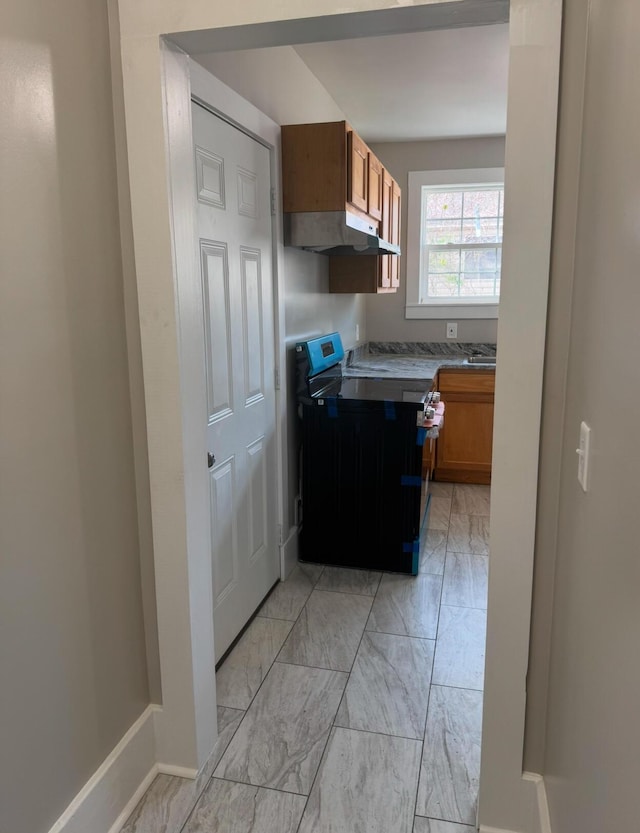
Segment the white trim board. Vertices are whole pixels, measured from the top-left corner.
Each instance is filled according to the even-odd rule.
[[[530,814],[526,828],[526,833],[552,833],[545,786],[543,777],[538,774],[525,772],[522,776],[522,784],[525,791],[529,793],[530,803]],[[509,830],[480,824],[478,829],[479,833],[522,833],[522,831]]]
[[[151,703],[130,728],[92,776],[73,799],[48,833],[97,833],[103,831],[118,833],[158,774],[166,774],[188,779],[196,779],[197,770],[162,763],[157,760],[156,733],[158,729],[158,720],[162,718],[162,707]]]
[[[114,833],[119,830],[159,771],[156,758],[154,713],[159,707],[149,705],[71,802],[48,833],[87,833],[91,831],[107,831]]]
[[[406,273],[406,294],[405,315],[406,319],[483,319],[498,318],[498,303],[446,303],[442,300],[435,300],[428,304],[419,303],[420,288],[421,233],[420,229],[422,214],[422,186],[466,185],[498,183],[503,187],[505,174],[504,167],[492,167],[490,168],[465,168],[444,170],[408,171],[408,191]]]

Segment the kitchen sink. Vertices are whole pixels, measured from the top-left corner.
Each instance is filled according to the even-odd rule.
[[[467,363],[471,364],[496,365],[496,356],[471,356],[466,359]]]

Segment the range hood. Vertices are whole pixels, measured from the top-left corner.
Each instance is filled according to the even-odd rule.
[[[286,245],[329,255],[378,255],[385,254],[400,255],[400,247],[379,237],[376,226],[347,211],[321,211],[284,213],[284,241]]]

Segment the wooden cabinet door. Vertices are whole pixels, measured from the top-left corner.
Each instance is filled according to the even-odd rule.
[[[366,213],[368,210],[368,181],[369,159],[368,147],[354,131],[350,129],[348,133],[347,144],[348,154],[347,201]]]
[[[401,193],[401,189],[395,180],[392,182],[391,199],[391,233],[390,242],[400,246]],[[400,282],[399,273],[400,259],[400,255],[396,256],[390,256],[390,276],[389,274],[390,285],[392,289],[398,289]]]
[[[493,424],[493,403],[458,400],[456,395],[448,395],[446,401],[446,417],[437,442],[436,479],[441,480],[451,480],[455,482],[478,483],[490,483]]]
[[[382,195],[382,211],[381,238],[392,243],[392,213],[393,191],[394,180],[386,169],[383,170]],[[391,290],[392,286],[392,279],[393,263],[398,257],[390,255],[381,255],[379,259],[380,284],[380,288],[387,291]]]
[[[383,168],[381,163],[376,156],[369,151],[368,158],[368,214],[376,220],[381,220],[383,212]]]
[[[439,375],[439,388],[446,407],[446,416],[437,441],[435,479],[441,481],[489,484],[491,480],[494,397],[494,373],[473,371],[441,371]]]

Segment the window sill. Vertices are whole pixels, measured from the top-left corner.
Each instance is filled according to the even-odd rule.
[[[498,319],[498,304],[476,304],[470,305],[446,304],[407,304],[405,308],[405,319],[452,319],[456,320],[467,319]]]

